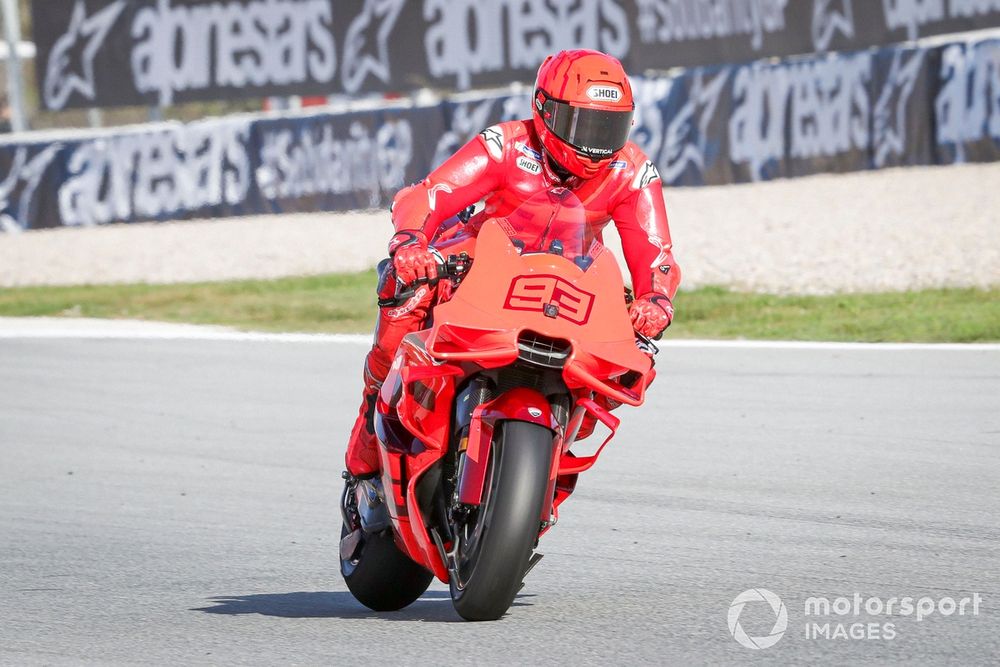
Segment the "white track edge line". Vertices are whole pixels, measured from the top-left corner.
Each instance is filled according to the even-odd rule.
[[[372,345],[372,335],[348,334],[266,333],[262,332],[214,331],[136,331],[52,329],[31,330],[22,328],[21,330],[0,330],[0,340],[15,340],[19,339],[32,340],[118,340],[191,341],[254,342],[359,344]]]

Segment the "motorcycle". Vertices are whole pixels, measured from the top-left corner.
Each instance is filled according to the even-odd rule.
[[[380,477],[358,480],[347,475],[342,501],[341,572],[350,591],[361,603],[378,612],[401,609],[421,596],[435,577],[448,584],[457,614],[468,620],[494,620],[504,616],[541,554],[535,552],[540,537],[557,522],[561,505],[573,492],[579,474],[592,467],[620,424],[610,411],[622,404],[640,406],[653,377],[654,342],[635,333],[627,313],[624,284],[617,262],[596,237],[581,202],[571,190],[557,188],[536,194],[508,216],[484,221],[475,240],[474,261],[465,254],[449,256],[438,272],[453,293],[433,309],[430,327],[404,337],[377,400],[375,422],[381,465]],[[611,434],[590,454],[577,451],[599,421]],[[413,289],[396,295],[399,301],[412,297]]]

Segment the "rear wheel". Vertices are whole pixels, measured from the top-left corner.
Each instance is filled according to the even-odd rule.
[[[375,611],[394,611],[404,608],[420,597],[430,585],[433,574],[412,560],[396,546],[390,529],[377,534],[361,534],[360,542],[351,556],[341,559],[341,572],[349,590],[360,603]],[[341,539],[345,539],[353,530],[343,523]]]
[[[545,498],[553,448],[552,431],[529,422],[508,421],[497,424],[488,467],[483,502],[452,528],[457,537],[455,548],[455,567],[450,576],[450,588],[455,609],[464,619],[473,621],[496,620],[503,616],[511,605],[527,570],[530,556],[540,531],[540,516]]]

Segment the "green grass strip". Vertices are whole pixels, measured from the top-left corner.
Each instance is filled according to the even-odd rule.
[[[741,293],[715,287],[680,292],[675,301],[678,316],[668,335],[675,338],[754,339],[832,341],[965,342],[1000,341],[1000,290],[948,289],[915,292],[821,296],[781,296]],[[146,319],[160,321],[227,325],[247,330],[314,332],[371,332],[375,312],[375,272],[278,279],[171,285],[129,285],[0,289],[0,316],[51,316]]]

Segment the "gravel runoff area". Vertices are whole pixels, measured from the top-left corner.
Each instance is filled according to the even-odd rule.
[[[783,293],[879,292],[941,287],[1000,286],[1000,163],[939,167],[911,168],[819,176],[744,185],[694,188],[669,188],[665,191],[677,258],[683,270],[685,286],[724,285],[738,290]],[[383,256],[391,230],[386,211],[337,214],[298,214],[181,222],[116,225],[85,229],[67,228],[0,235],[0,286],[74,284],[191,282],[354,271],[374,266]]]

